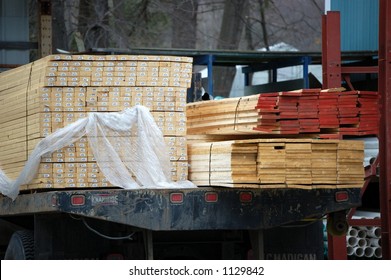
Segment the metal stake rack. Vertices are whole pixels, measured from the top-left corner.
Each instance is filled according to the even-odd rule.
[[[352,73],[378,73],[378,90],[380,94],[380,115],[381,113],[379,140],[379,153],[378,157],[366,171],[366,180],[362,189],[361,196],[364,193],[370,181],[376,174],[376,169],[379,162],[380,168],[380,182],[379,184],[381,220],[365,219],[352,219],[354,208],[348,214],[348,223],[352,226],[380,226],[382,230],[382,259],[391,259],[391,237],[390,235],[391,227],[391,120],[387,114],[391,111],[391,19],[385,16],[391,14],[391,5],[390,1],[384,0],[379,0],[379,43],[378,66],[343,66],[341,61],[340,38],[340,16],[339,12],[328,12],[322,19],[322,52],[323,88],[336,88],[341,86],[341,81],[344,80],[349,87],[353,89],[349,75]],[[347,259],[346,244],[346,236],[334,236],[328,235],[329,259]]]

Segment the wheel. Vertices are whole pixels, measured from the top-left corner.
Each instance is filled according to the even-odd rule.
[[[347,224],[345,213],[341,213],[337,212],[338,213],[331,213],[328,218],[327,221],[327,232],[332,235],[335,236],[342,236],[346,235],[349,227],[348,222]]]
[[[17,231],[12,235],[7,248],[4,259],[7,260],[34,260],[34,238],[33,231],[25,230],[21,230]]]

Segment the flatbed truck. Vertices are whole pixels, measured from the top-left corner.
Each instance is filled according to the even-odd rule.
[[[334,234],[344,234],[347,230],[346,213],[349,209],[360,205],[360,188],[338,189],[284,189],[262,188],[256,189],[224,188],[216,186],[184,189],[138,189],[132,190],[112,189],[58,190],[33,193],[22,193],[14,201],[7,197],[0,197],[0,229],[1,251],[5,259],[258,259],[319,259],[323,257],[322,223],[323,217],[328,216],[328,230]],[[309,246],[310,240],[316,240],[315,245]]]

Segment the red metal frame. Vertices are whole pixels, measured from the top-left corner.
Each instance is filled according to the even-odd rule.
[[[328,12],[327,15],[322,15],[322,70],[323,88],[336,88],[341,87],[341,70],[340,29],[340,19],[339,12]]]
[[[341,67],[340,34],[340,19],[339,12],[328,12],[327,15],[322,16],[322,68],[323,88],[336,88],[341,87]],[[341,236],[339,237],[328,234],[328,254],[330,259],[337,259],[342,260],[347,259],[346,236]]]
[[[378,89],[380,93],[381,102],[380,111],[381,113],[379,143],[380,169],[380,182],[379,186],[380,190],[381,230],[382,246],[382,251],[383,259],[391,259],[391,243],[390,239],[391,225],[391,141],[391,121],[388,113],[391,112],[391,41],[391,19],[389,15],[391,14],[391,2],[386,0],[379,0],[379,58],[378,62],[379,70]]]
[[[349,74],[354,73],[379,73],[378,78],[378,90],[381,96],[380,105],[381,119],[380,123],[379,146],[379,157],[371,166],[366,169],[366,179],[361,194],[363,194],[372,178],[376,177],[376,171],[379,162],[380,166],[380,205],[381,219],[352,219],[355,209],[351,210],[348,215],[348,219],[349,225],[358,226],[381,226],[382,230],[382,251],[383,259],[390,259],[391,245],[390,237],[391,227],[391,123],[387,113],[391,111],[391,20],[385,16],[391,14],[391,5],[390,1],[384,0],[380,0],[379,4],[379,56],[378,67],[374,66],[356,67],[342,67],[341,62],[340,39],[340,16],[339,12],[329,12],[322,17],[322,54],[323,88],[333,88],[341,86],[341,80],[345,80],[348,86],[353,90]],[[328,235],[329,259],[347,259],[346,248],[346,236],[338,237]]]

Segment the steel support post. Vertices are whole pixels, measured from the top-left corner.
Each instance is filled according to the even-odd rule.
[[[340,16],[339,12],[328,12],[327,15],[322,15],[322,64],[323,86],[324,89],[329,88],[337,88],[341,86],[341,54],[340,47],[341,49],[340,40]],[[329,259],[337,259],[342,260],[347,259],[346,236],[333,236],[328,233],[328,253]]]
[[[381,228],[382,232],[381,236],[382,242],[382,251],[383,259],[390,259],[391,245],[390,237],[391,227],[391,121],[389,112],[391,112],[391,19],[389,15],[391,14],[391,1],[385,0],[379,0],[379,59],[378,63],[379,69],[378,90],[380,94],[380,111],[381,115],[380,126],[379,149],[380,165],[380,184],[379,182],[380,194]]]
[[[322,16],[322,66],[323,88],[337,88],[341,86],[341,59],[340,26],[340,12],[335,12],[329,11],[327,14]]]

